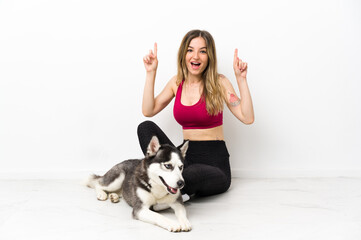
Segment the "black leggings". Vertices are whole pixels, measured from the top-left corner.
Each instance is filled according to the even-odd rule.
[[[182,193],[187,193],[188,195],[207,196],[223,193],[223,192],[227,191],[231,183],[231,174],[229,160],[229,155],[224,141],[213,140],[211,141],[189,141],[189,145],[185,159],[185,167],[183,172],[183,176],[185,181],[185,186],[182,190]],[[140,145],[144,154],[145,154],[150,141],[153,136],[157,136],[159,140],[160,144],[168,144],[175,146],[158,126],[153,121],[145,121],[138,126],[138,136]]]

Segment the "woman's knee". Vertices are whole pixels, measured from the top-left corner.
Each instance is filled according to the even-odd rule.
[[[201,196],[208,196],[220,194],[224,193],[229,189],[231,182],[228,178],[227,176],[223,175],[218,178],[218,181],[214,181],[212,184],[208,184],[201,188],[199,192],[198,190],[198,195]]]
[[[226,174],[220,169],[216,167],[211,166],[202,164],[193,164],[188,167],[184,170],[183,175],[186,184],[184,188],[185,192],[189,192],[192,194],[196,194],[200,196],[208,196],[222,193],[226,192],[229,188],[231,184],[231,177]]]
[[[144,130],[145,129],[149,129],[154,127],[155,126],[157,125],[153,122],[149,120],[146,120],[139,124],[137,130],[138,128],[138,133]]]

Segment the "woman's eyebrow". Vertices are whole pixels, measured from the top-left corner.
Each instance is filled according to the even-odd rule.
[[[189,46],[187,47],[189,48],[193,48],[195,47]],[[202,47],[199,49],[201,49],[205,48],[206,50],[206,47]]]

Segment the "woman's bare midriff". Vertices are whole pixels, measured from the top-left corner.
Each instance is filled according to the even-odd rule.
[[[217,127],[208,129],[187,129],[183,130],[183,137],[185,140],[198,141],[217,140],[224,140],[223,127],[222,125]]]

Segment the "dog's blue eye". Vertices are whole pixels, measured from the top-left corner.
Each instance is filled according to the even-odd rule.
[[[165,166],[164,164],[165,168],[170,169],[172,169],[172,165],[170,164],[165,164]]]

